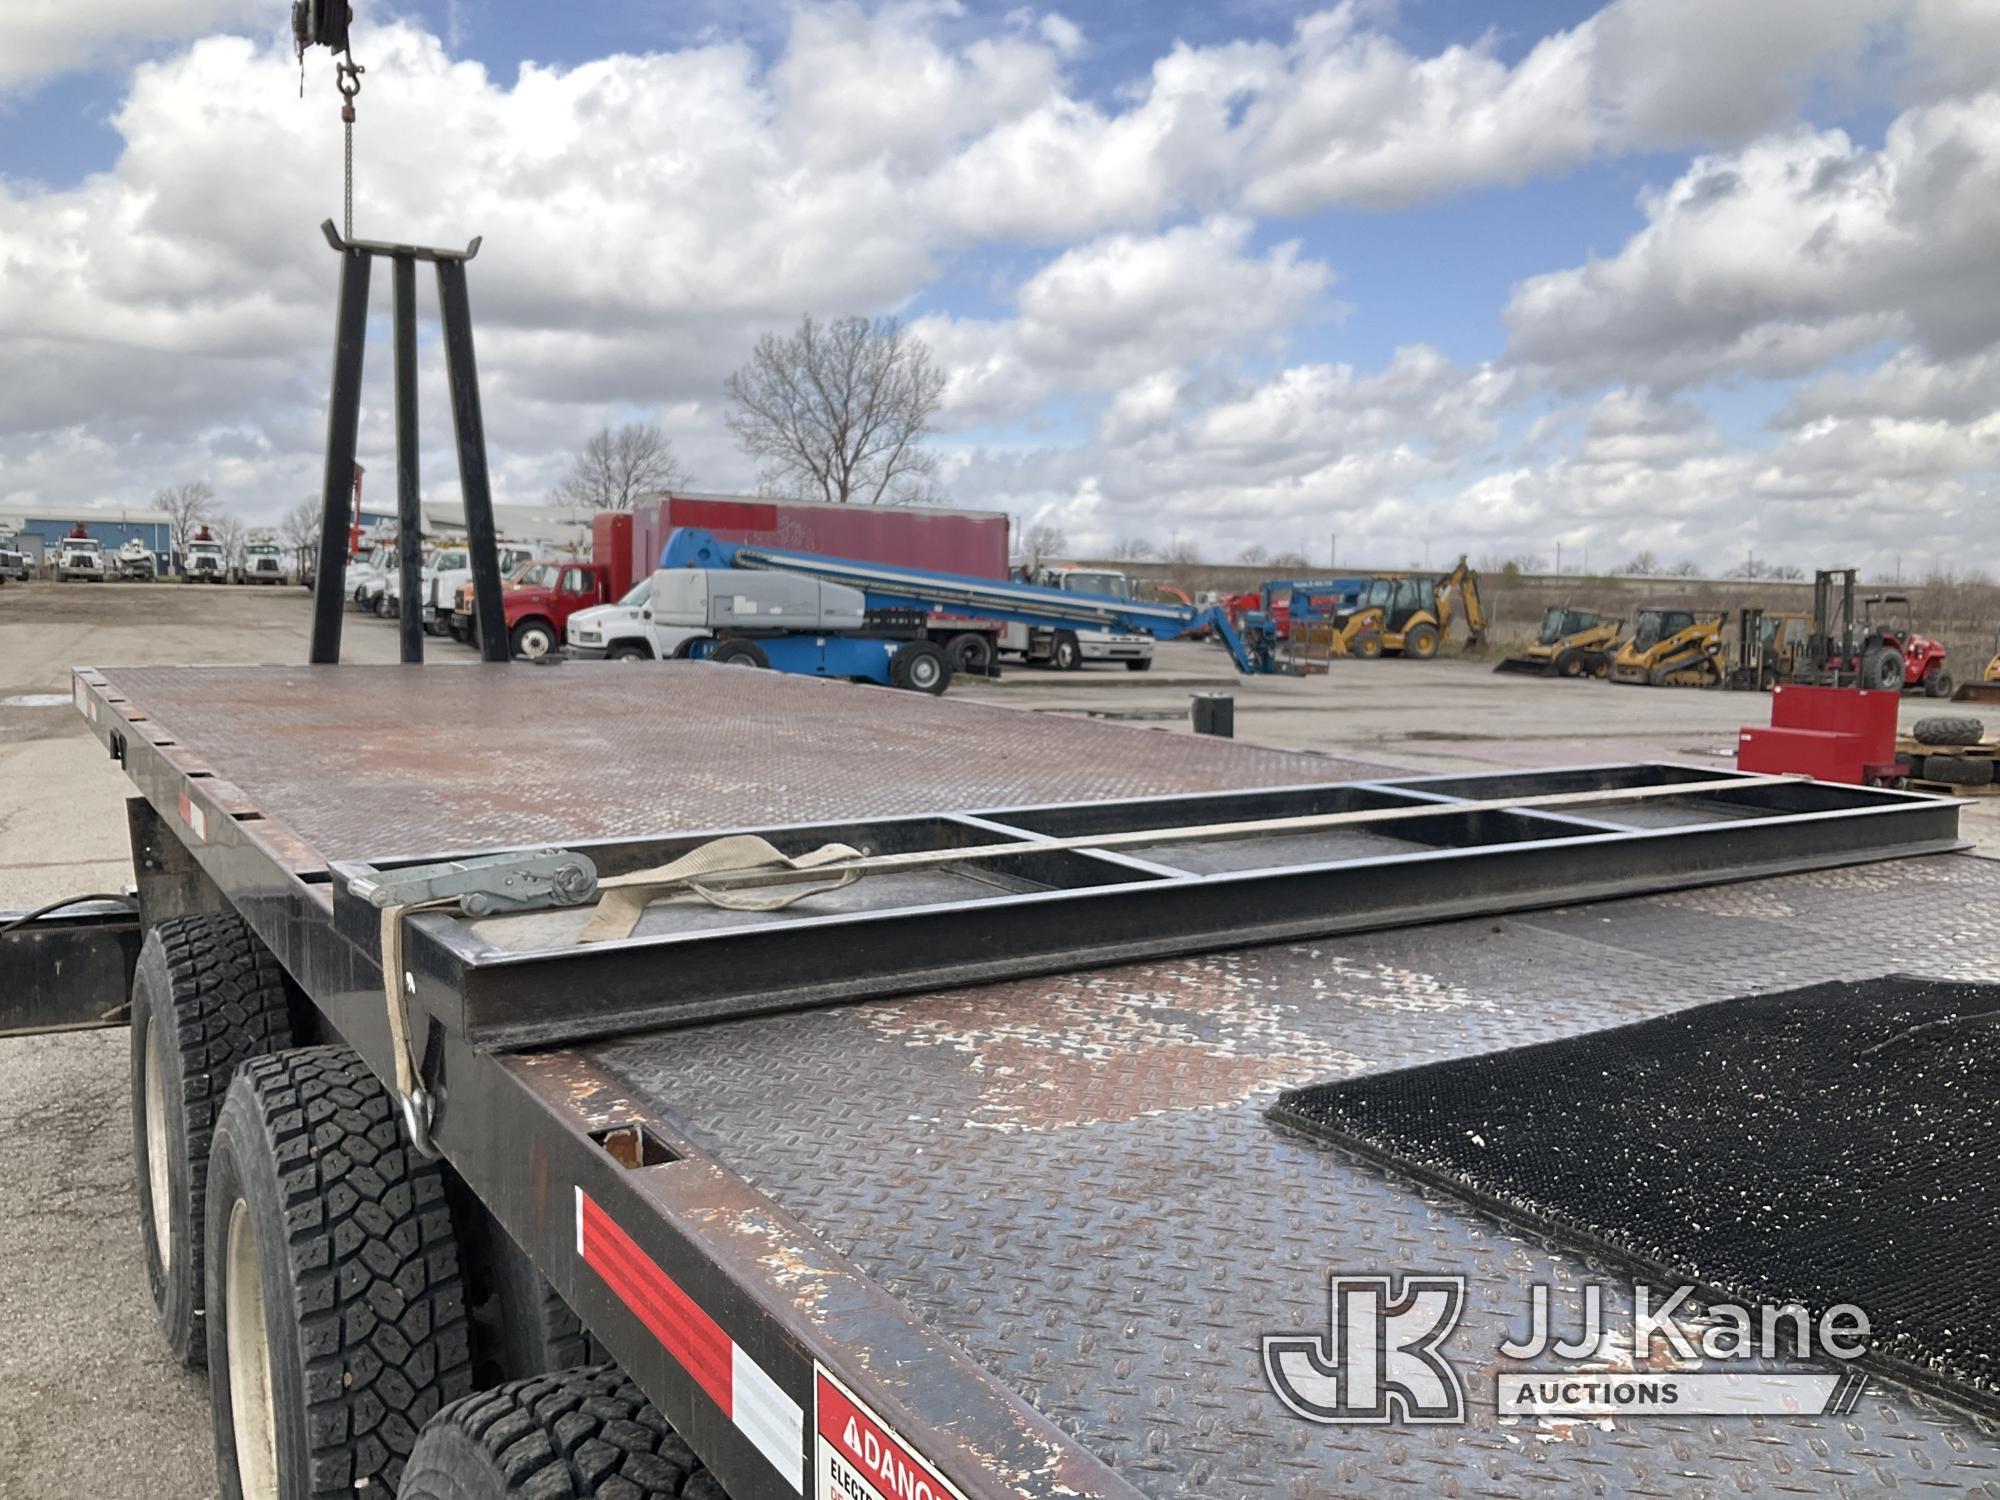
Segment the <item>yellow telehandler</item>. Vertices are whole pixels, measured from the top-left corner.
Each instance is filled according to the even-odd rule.
[[[1330,655],[1374,659],[1390,653],[1420,659],[1435,658],[1454,619],[1463,616],[1467,634],[1464,650],[1472,654],[1484,649],[1487,624],[1478,575],[1462,556],[1449,574],[1384,574],[1371,579],[1355,609],[1337,621],[1330,640]]]
[[[1495,672],[1522,675],[1604,678],[1610,669],[1611,655],[1625,621],[1563,605],[1549,608],[1537,640],[1526,647],[1520,655],[1506,658],[1496,665]]]
[[[1726,675],[1723,660],[1723,630],[1726,617],[1723,613],[1700,613],[1677,606],[1650,606],[1639,610],[1633,635],[1621,644],[1612,659],[1609,676],[1612,682],[1641,685],[1710,687],[1721,683]]]

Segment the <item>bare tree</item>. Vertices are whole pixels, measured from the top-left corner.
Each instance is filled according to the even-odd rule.
[[[924,504],[939,499],[935,455],[922,446],[942,398],[946,375],[933,365],[929,347],[909,334],[897,320],[850,317],[822,323],[807,315],[793,335],[760,337],[749,363],[729,376],[725,389],[737,408],[726,419],[742,450],[768,465],[763,481],[769,488],[834,503]]]
[[[1204,565],[1192,542],[1176,539],[1165,554],[1164,560],[1171,569],[1174,579],[1191,594],[1196,592],[1200,572]]]
[[[1022,537],[1021,554],[1024,564],[1031,575],[1037,573],[1047,561],[1061,556],[1067,551],[1069,543],[1066,534],[1059,527],[1043,524],[1028,529]]]
[[[1662,571],[1660,560],[1651,550],[1643,550],[1617,569],[1622,574],[1642,577],[1655,575]]]
[[[152,499],[153,507],[168,517],[172,549],[178,556],[185,557],[189,538],[198,527],[213,518],[215,493],[206,481],[191,481],[157,490]]]
[[[226,566],[233,566],[240,562],[247,529],[241,519],[232,514],[223,513],[211,522],[211,530],[216,541],[221,545]]]
[[[288,510],[280,521],[278,531],[281,544],[296,554],[317,543],[320,526],[320,505],[316,496],[302,500]]]
[[[1797,565],[1787,564],[1781,564],[1770,568],[1769,575],[1773,580],[1794,581],[1803,579],[1804,575],[1803,569]]]
[[[1271,559],[1269,551],[1260,545],[1253,544],[1244,548],[1239,552],[1237,560],[1240,564],[1253,566],[1268,563]]]
[[[1158,555],[1158,549],[1152,542],[1139,538],[1123,538],[1114,543],[1110,552],[1110,559],[1120,561],[1138,561],[1150,559]]]
[[[1703,570],[1700,564],[1691,559],[1684,559],[1666,570],[1667,576],[1678,578],[1697,578],[1702,576]]]
[[[559,504],[586,509],[628,511],[647,495],[685,485],[689,479],[669,440],[657,423],[646,422],[601,429],[588,440],[573,461],[569,474],[554,488],[553,499]]]
[[[1301,574],[1310,570],[1310,560],[1301,552],[1293,550],[1285,550],[1272,555],[1269,561],[1273,569],[1292,574]]]
[[[1754,580],[1762,579],[1769,576],[1770,572],[1768,565],[1753,555],[1746,556],[1744,562],[1731,569],[1727,576],[1733,579]]]

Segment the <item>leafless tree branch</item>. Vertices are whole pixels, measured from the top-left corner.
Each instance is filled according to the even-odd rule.
[[[152,497],[153,507],[168,516],[172,548],[178,556],[185,558],[189,538],[196,529],[214,517],[215,492],[206,481],[191,481],[157,490]]]
[[[799,495],[833,503],[928,504],[941,498],[935,455],[922,446],[944,393],[945,375],[933,365],[929,348],[892,319],[845,318],[823,323],[808,315],[791,336],[763,335],[747,364],[730,376],[725,386],[734,406],[726,421],[742,450],[767,465],[760,486],[767,493]]]
[[[604,428],[590,438],[575,458],[570,473],[557,485],[552,496],[557,504],[599,510],[630,510],[647,495],[687,485],[689,478],[662,429],[656,423],[634,423],[614,429]]]

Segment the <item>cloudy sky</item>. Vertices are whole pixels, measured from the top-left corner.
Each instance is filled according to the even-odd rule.
[[[1993,0],[1346,0],[1319,8],[1273,0],[1064,0],[1059,10],[977,1],[356,0],[356,54],[367,70],[357,133],[357,233],[446,244],[486,237],[470,275],[499,499],[540,501],[581,439],[603,423],[663,422],[704,490],[755,486],[722,425],[722,382],[760,332],[815,314],[894,313],[913,323],[951,372],[939,437],[952,502],[1060,525],[1080,552],[1136,537],[1225,558],[1252,544],[1382,564],[1523,555],[1606,568],[1641,550],[1722,569],[1750,553],[1784,563],[2000,570],[2000,5]],[[303,101],[280,0],[8,0],[0,9],[0,506],[141,505],[158,485],[206,477],[239,515],[268,520],[316,487],[337,265],[315,226],[340,208],[340,132],[328,58],[308,59]],[[378,475],[391,468],[385,277],[379,277],[361,456]],[[456,495],[440,359],[425,339],[427,490]]]

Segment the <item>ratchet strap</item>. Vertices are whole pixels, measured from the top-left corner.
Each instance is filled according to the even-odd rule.
[[[736,890],[705,884],[702,877],[728,872],[734,874],[756,871],[807,871],[836,862],[862,859],[861,852],[844,844],[830,843],[801,856],[786,856],[763,838],[752,835],[734,835],[706,843],[668,864],[603,879],[599,883],[600,896],[595,912],[576,940],[580,942],[598,942],[630,936],[647,907],[656,900],[689,893],[722,908],[745,911],[776,911],[809,896],[842,888],[860,879],[863,871],[849,868],[817,882],[788,883],[780,887]]]
[[[404,917],[415,912],[456,904],[457,897],[444,897],[382,909],[380,917],[381,967],[386,1008],[396,1072],[396,1090],[417,1149],[431,1156],[428,1138],[428,1096],[422,1085],[421,1064],[411,1040],[404,984],[403,945]]]

